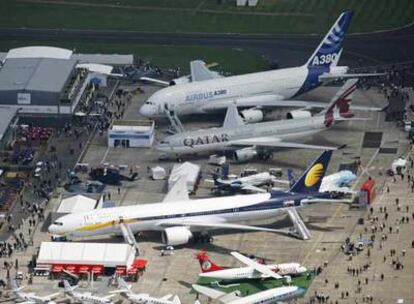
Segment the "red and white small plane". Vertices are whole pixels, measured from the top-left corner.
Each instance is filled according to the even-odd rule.
[[[212,261],[205,251],[202,251],[197,254],[197,258],[200,264],[202,272],[198,275],[201,277],[210,278],[229,281],[230,280],[253,279],[262,279],[269,278],[280,279],[284,276],[293,276],[301,274],[307,271],[307,268],[297,263],[286,263],[266,265],[251,259],[237,252],[231,252],[231,255],[247,266],[238,268],[224,268],[217,265]]]

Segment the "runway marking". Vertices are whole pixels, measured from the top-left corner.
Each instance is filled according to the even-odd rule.
[[[109,152],[110,148],[111,147],[107,147],[107,148],[101,161],[100,164],[103,164],[106,160],[106,158]]]
[[[314,243],[313,245],[307,253],[302,261],[302,263],[300,264],[304,265],[321,241],[324,236],[326,232],[324,231],[323,233],[322,231],[318,238]],[[343,206],[343,204],[339,204],[341,205],[338,205],[333,214],[327,222],[327,226],[329,226],[334,218],[336,218]]]
[[[180,12],[194,13],[194,8],[187,8],[165,7],[142,6],[126,5],[109,4],[95,3],[90,3],[71,1],[43,0],[18,0],[18,2],[26,3],[47,4],[88,7],[103,8],[128,9],[154,11],[164,11],[169,12],[173,11]],[[199,9],[197,9],[197,13],[217,14],[224,15],[228,14],[232,15],[265,16],[284,16],[301,17],[305,17],[314,16],[314,14],[304,13],[275,12],[256,12],[229,10],[200,9]]]

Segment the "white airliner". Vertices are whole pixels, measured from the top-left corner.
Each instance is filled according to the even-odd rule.
[[[192,131],[186,131],[168,136],[155,147],[160,152],[173,155],[192,154],[204,152],[233,150],[235,161],[244,162],[256,157],[266,158],[271,157],[273,148],[297,148],[320,149],[337,149],[333,147],[305,144],[291,141],[300,138],[306,138],[313,134],[320,132],[329,128],[337,121],[352,120],[353,115],[348,108],[353,94],[356,89],[356,79],[351,79],[346,81],[322,112],[312,116],[310,112],[301,118],[265,122],[250,124],[245,124],[238,114],[237,109],[234,104],[230,105],[227,111],[223,126],[219,128],[214,128]]]
[[[234,257],[243,263],[247,265],[247,267],[233,268],[224,268],[217,265],[210,259],[206,252],[202,251],[197,255],[197,259],[199,260],[202,271],[199,275],[201,277],[211,278],[225,281],[249,279],[262,279],[269,278],[280,279],[284,276],[292,276],[302,274],[308,270],[298,263],[286,263],[267,265],[259,263],[237,252],[230,252]]]
[[[131,290],[131,286],[126,283],[121,277],[117,277],[119,290],[112,292],[114,293],[118,293],[120,294],[132,303],[141,304],[182,304],[178,296],[174,296],[172,300],[169,299],[173,296],[171,295],[167,295],[163,297],[159,298],[152,297],[147,294],[140,293],[140,294],[135,293]]]
[[[18,287],[15,281],[11,281],[12,289],[12,293],[19,299],[23,301],[18,303],[23,304],[55,304],[57,303],[53,300],[56,298],[60,295],[60,292],[59,292],[45,296],[38,296],[33,292],[28,293],[20,291],[25,287]]]
[[[339,78],[355,78],[361,76],[374,76],[380,74],[347,74],[348,66],[337,66],[342,49],[342,43],[351,21],[352,11],[345,11],[339,17],[314,52],[305,65],[297,67],[261,72],[241,75],[217,79],[213,74],[208,81],[208,73],[204,73],[203,81],[195,81],[161,89],[152,95],[140,109],[140,113],[144,116],[152,118],[168,115],[166,112],[172,111],[178,115],[201,113],[208,113],[227,109],[230,103],[235,103],[240,108],[247,109],[240,113],[246,121],[253,122],[260,121],[264,116],[263,110],[279,107],[321,108],[321,104],[306,101],[292,100],[287,100],[311,90],[321,85],[322,81]],[[292,111],[293,115],[302,115],[301,111]]]
[[[256,293],[255,294],[243,297],[240,297],[238,291],[227,293],[201,285],[193,284],[192,286],[195,291],[201,294],[203,294],[210,298],[217,300],[222,303],[229,304],[265,304],[276,303],[280,301],[286,301],[297,297],[303,294],[304,290],[296,286],[291,286],[279,287],[270,289]]]
[[[116,296],[115,294],[110,295],[103,297],[95,296],[94,294],[93,296],[91,292],[79,292],[73,291],[79,286],[71,286],[68,282],[67,280],[63,280],[64,284],[64,290],[65,294],[77,301],[83,304],[114,304],[114,302],[110,299]]]
[[[312,198],[316,201],[326,199],[327,195],[318,192],[321,181],[327,169],[333,151],[324,151],[304,173],[300,179],[287,191],[260,194],[242,195],[214,198],[198,199],[190,202],[184,179],[177,181],[163,203],[147,204],[98,209],[92,211],[69,214],[61,217],[49,226],[49,232],[55,235],[65,236],[69,239],[79,237],[114,234],[122,234],[126,240],[131,239],[135,240],[133,233],[141,231],[161,231],[164,243],[168,245],[180,245],[188,243],[195,232],[204,232],[214,229],[232,229],[254,231],[283,232],[276,229],[248,225],[239,223],[246,221],[272,218],[279,214],[288,214],[301,238],[308,239],[310,234],[295,208],[306,205]]]

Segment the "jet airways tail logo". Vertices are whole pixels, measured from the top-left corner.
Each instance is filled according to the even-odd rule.
[[[319,163],[317,163],[309,170],[305,178],[305,180],[304,182],[306,187],[311,187],[318,183],[324,173],[324,169],[323,164]]]

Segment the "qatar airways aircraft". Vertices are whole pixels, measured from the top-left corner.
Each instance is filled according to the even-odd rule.
[[[361,120],[361,118],[354,118],[349,105],[356,87],[357,79],[349,79],[326,106],[323,111],[313,116],[310,113],[302,118],[263,122],[247,124],[240,118],[235,105],[231,104],[227,111],[223,126],[219,128],[212,128],[193,131],[185,131],[166,137],[155,147],[158,151],[175,156],[208,152],[234,151],[234,159],[239,162],[245,162],[255,157],[266,159],[272,156],[273,148],[286,148],[329,149],[338,149],[333,147],[300,143],[296,140],[307,138],[312,135],[332,127],[336,121]]]
[[[333,151],[324,151],[305,172],[301,177],[288,191],[257,194],[200,199],[189,201],[188,193],[185,189],[185,179],[181,179],[172,187],[177,193],[176,197],[169,192],[163,202],[152,204],[143,204],[99,209],[91,211],[65,215],[59,218],[49,226],[49,232],[55,235],[65,236],[69,238],[83,237],[99,235],[122,234],[126,240],[131,239],[135,240],[133,233],[141,231],[158,231],[162,233],[163,242],[168,245],[184,245],[193,237],[193,233],[204,233],[213,229],[231,229],[251,231],[286,232],[280,230],[243,224],[239,222],[274,218],[276,215],[288,213],[299,236],[303,239],[310,239],[310,233],[295,209],[313,202],[326,202],[330,199],[329,195],[318,192],[322,179],[326,172]]]
[[[247,122],[257,122],[263,118],[264,111],[276,107],[289,107],[312,108],[318,105],[313,102],[295,100],[287,100],[314,89],[321,85],[323,81],[339,78],[355,78],[361,76],[377,76],[381,74],[347,74],[348,66],[337,66],[342,50],[342,43],[351,21],[352,11],[345,11],[339,17],[309,59],[306,64],[297,67],[260,72],[221,78],[207,72],[203,73],[204,77],[199,81],[176,85],[161,89],[152,95],[140,109],[140,114],[150,118],[166,116],[172,111],[177,115],[200,113],[208,113],[220,110],[225,110],[232,103],[236,103],[237,107],[247,109],[240,113]]]

